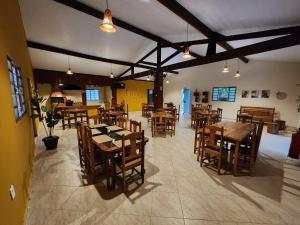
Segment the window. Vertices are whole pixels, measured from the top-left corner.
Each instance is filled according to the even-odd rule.
[[[98,101],[99,99],[99,90],[86,90],[86,100],[89,101]]]
[[[9,75],[10,76],[10,80],[11,88],[10,86],[13,101],[14,111],[15,116],[16,120],[18,120],[26,113],[25,98],[23,88],[21,72],[20,68],[16,66],[12,60],[8,57],[7,59]]]
[[[236,94],[236,87],[214,87],[212,91],[212,101],[222,101],[235,102]]]

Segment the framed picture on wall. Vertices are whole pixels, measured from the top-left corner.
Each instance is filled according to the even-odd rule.
[[[269,98],[270,96],[270,90],[262,90],[261,94],[261,98]]]
[[[241,97],[244,98],[248,98],[249,96],[249,90],[242,90],[242,92]]]
[[[251,93],[251,98],[258,98],[259,96],[259,90],[252,90]]]

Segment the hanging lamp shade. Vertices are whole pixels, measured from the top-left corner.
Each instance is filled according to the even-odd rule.
[[[185,47],[183,52],[183,56],[181,57],[186,58],[190,58],[191,57],[189,49],[189,47]]]
[[[110,78],[114,78],[114,74],[112,72],[110,75]]]
[[[227,62],[225,62],[225,65],[222,71],[224,73],[229,73],[229,69],[227,65]]]
[[[112,15],[111,11],[107,8],[104,13],[104,17],[102,22],[100,26],[100,28],[102,31],[111,33],[116,32],[116,28],[115,27],[112,20]]]
[[[239,76],[240,78],[240,73],[238,69],[234,77],[238,78]]]
[[[69,67],[66,73],[68,75],[73,75],[73,72],[72,72],[70,67]]]

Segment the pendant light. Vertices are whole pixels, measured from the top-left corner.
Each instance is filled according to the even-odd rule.
[[[239,76],[240,78],[239,65],[239,59],[237,59],[237,69],[236,73],[234,77],[238,78]]]
[[[191,57],[189,49],[189,46],[185,46],[187,47],[184,47],[184,49],[182,57],[185,58],[190,58]],[[188,41],[188,27],[189,27],[187,23],[187,43]]]
[[[112,63],[111,66],[110,78],[114,78],[114,75],[112,71]]]
[[[68,58],[68,69],[66,73],[68,75],[73,75],[73,72],[71,70],[69,58],[69,55]]]
[[[147,76],[147,81],[150,81],[150,75]]]
[[[111,33],[116,32],[116,29],[113,23],[112,18],[112,14],[108,7],[108,0],[106,0],[106,6],[107,6],[105,11],[104,13],[104,17],[102,22],[100,26],[100,28],[102,31]]]
[[[224,73],[229,73],[229,69],[227,65],[227,61],[225,61],[225,65],[222,71]]]

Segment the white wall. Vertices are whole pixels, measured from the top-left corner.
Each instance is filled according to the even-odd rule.
[[[223,108],[223,118],[235,119],[237,111],[241,105],[252,106],[275,107],[276,112],[278,112],[281,119],[286,120],[287,124],[294,127],[298,126],[300,114],[297,111],[299,103],[296,102],[300,95],[300,86],[295,85],[300,83],[300,63],[269,62],[263,61],[250,61],[248,64],[240,63],[240,68],[241,78],[233,78],[236,71],[236,59],[228,62],[230,73],[225,74],[221,72],[225,62],[220,62],[181,70],[179,75],[175,75],[168,78],[169,84],[164,83],[164,102],[173,102],[177,105],[180,104],[181,93],[182,87],[191,88],[192,92],[197,88],[200,91],[210,91],[209,99],[214,109],[218,107]],[[237,93],[236,102],[211,102],[211,93],[212,87],[222,87],[237,86]],[[271,94],[270,98],[241,98],[241,94],[242,90],[260,90],[260,95],[262,90],[271,90]],[[287,98],[283,100],[278,100],[275,93],[279,91],[287,93]],[[194,95],[191,100],[194,101]]]

